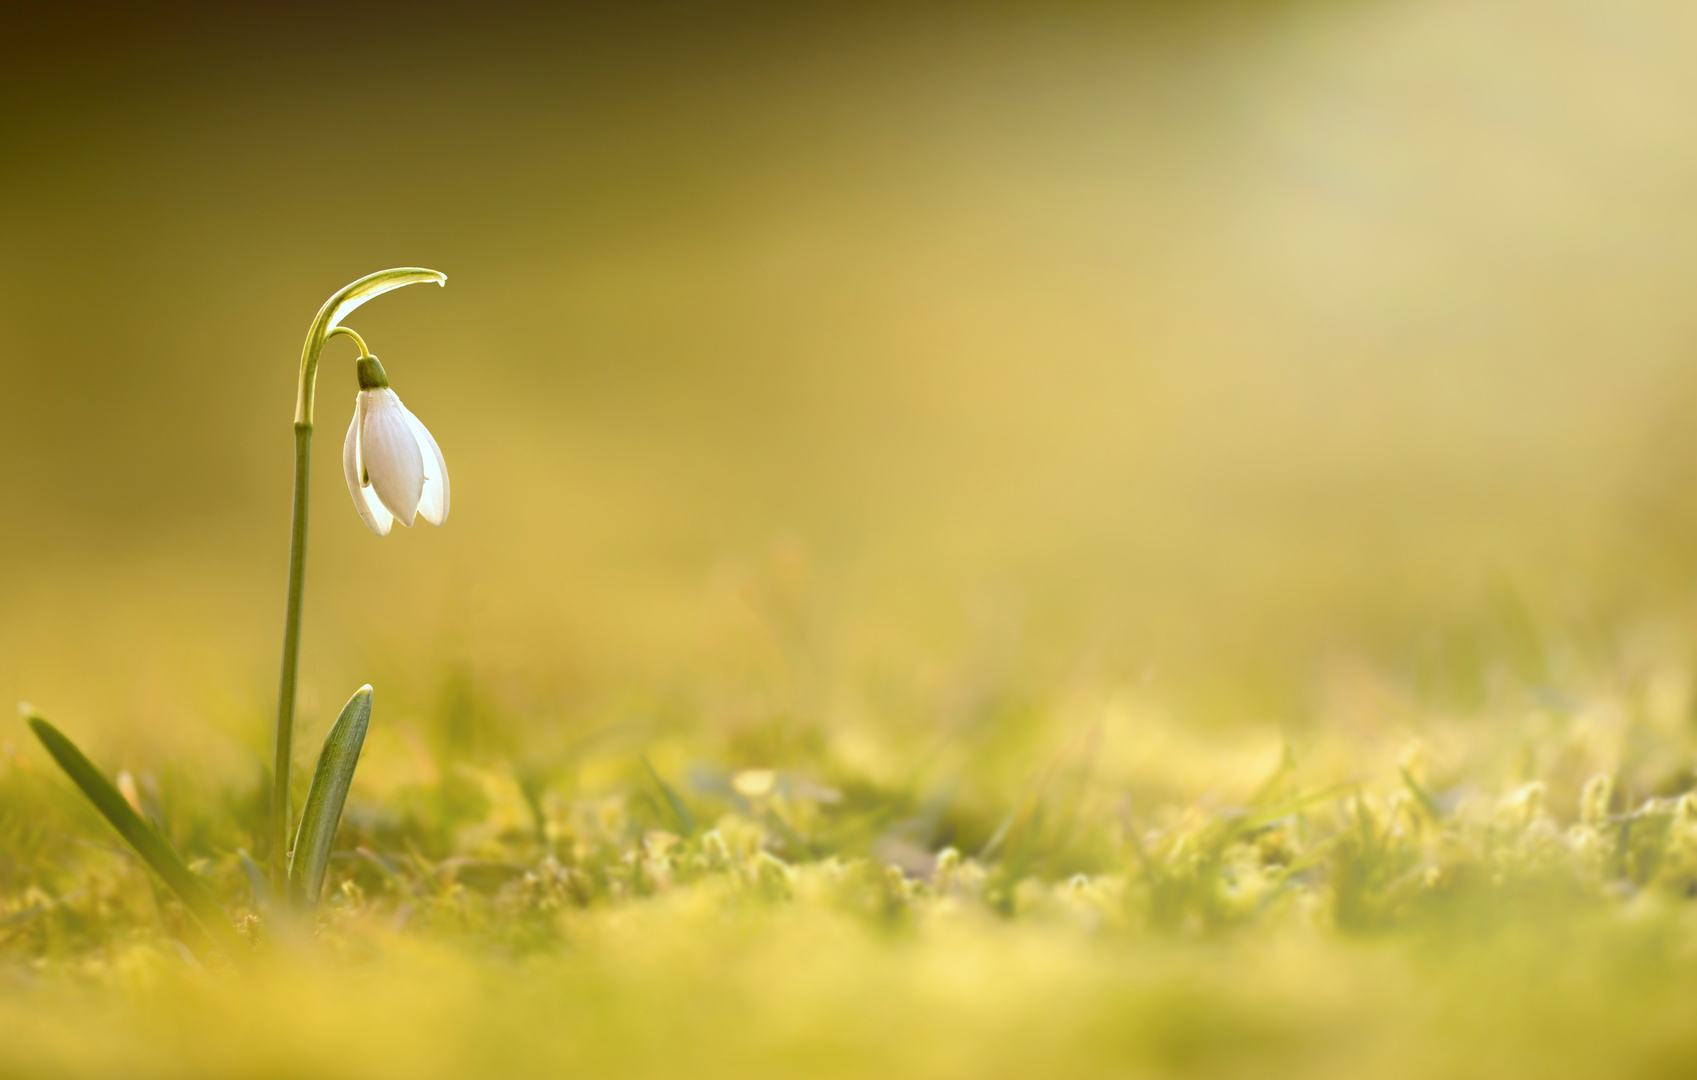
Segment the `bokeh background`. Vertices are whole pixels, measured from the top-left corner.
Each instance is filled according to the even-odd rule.
[[[332,343],[320,379],[302,681],[303,756],[353,686],[378,685],[374,755],[404,753],[380,731],[443,731],[540,754],[618,723],[726,731],[732,764],[773,764],[788,730],[933,734],[985,705],[1106,686],[1177,711],[1189,725],[1303,727],[1326,708],[1327,686],[1369,667],[1467,710],[1506,656],[1531,677],[1568,654],[1689,656],[1697,529],[1697,11],[1674,0],[1339,0],[1335,2],[725,9],[367,5],[280,10],[8,8],[0,126],[0,696],[30,700],[110,763],[173,760],[231,776],[253,774],[269,739],[285,584],[294,383],[302,335],[323,298],[353,277],[394,264],[443,269],[449,286],[388,295],[351,318],[444,449],[456,492],[451,522],[374,539],[352,514],[337,457],[353,401],[352,347]]]

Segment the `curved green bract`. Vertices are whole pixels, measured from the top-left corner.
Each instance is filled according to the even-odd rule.
[[[251,950],[231,924],[225,911],[205,884],[185,864],[168,842],[149,824],[138,815],[104,774],[61,732],[40,716],[32,715],[26,720],[41,743],[77,786],[145,862],[172,889],[208,935],[223,950],[239,962],[251,957]]]
[[[446,275],[426,268],[407,267],[383,270],[358,279],[332,295],[321,308],[310,327],[303,349],[295,419],[296,424],[312,425],[316,373],[319,357],[329,333],[339,325],[341,319],[372,298],[410,284],[433,282],[445,286]]]
[[[294,853],[289,874],[289,890],[292,902],[306,910],[315,905],[321,889],[336,830],[359,758],[371,714],[373,689],[367,684],[351,697],[327,735],[319,757],[295,840]]]

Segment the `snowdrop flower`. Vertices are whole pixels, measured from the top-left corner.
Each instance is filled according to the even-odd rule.
[[[410,528],[418,514],[433,525],[442,526],[449,513],[449,479],[443,456],[430,432],[403,404],[389,385],[385,372],[375,356],[364,355],[357,361],[358,393],[353,417],[344,444],[343,460],[345,476],[358,514],[376,536],[387,536],[395,520]]]

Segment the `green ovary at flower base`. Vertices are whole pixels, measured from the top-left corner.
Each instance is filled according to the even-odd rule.
[[[371,298],[406,285],[431,282],[445,285],[445,274],[422,268],[396,268],[369,275],[346,286],[325,302],[311,325],[303,348],[294,424],[296,449],[289,579],[275,743],[270,831],[270,873],[273,896],[285,897],[289,868],[290,782],[303,589],[310,455],[317,368],[327,338],[345,334],[359,345],[358,373],[360,390],[344,450],[344,465],[357,511],[374,533],[385,535],[396,517],[409,526],[418,513],[439,526],[448,513],[448,476],[436,442],[388,387],[386,375],[358,335],[339,324],[343,318]]]

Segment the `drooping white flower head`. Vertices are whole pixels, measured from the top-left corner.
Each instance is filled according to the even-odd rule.
[[[449,480],[445,462],[434,438],[393,392],[375,356],[365,356],[356,363],[360,388],[344,445],[344,471],[357,512],[374,534],[386,537],[396,520],[410,528],[418,514],[437,527],[446,521],[449,510]]]

